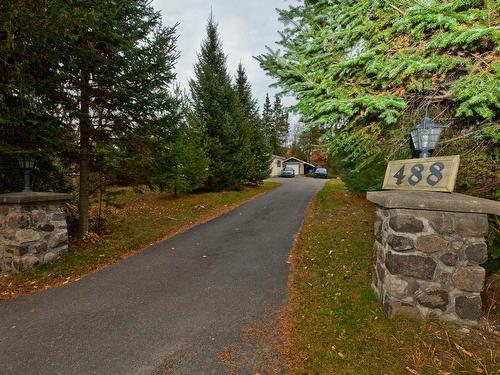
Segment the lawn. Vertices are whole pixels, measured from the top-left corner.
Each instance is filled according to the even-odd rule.
[[[114,197],[113,207],[107,209],[105,234],[100,237],[90,236],[87,242],[70,241],[70,254],[58,261],[40,266],[30,271],[10,276],[0,276],[0,299],[6,299],[56,286],[60,286],[80,278],[85,275],[117,262],[139,251],[144,250],[147,246],[214,218],[271,189],[278,187],[277,183],[267,182],[260,186],[237,191],[191,194],[175,198],[163,193],[150,192],[142,194],[130,189],[119,189],[113,193]]]
[[[388,374],[499,374],[498,361],[500,353],[500,337],[490,329],[465,328],[432,320],[418,321],[402,318],[387,321],[370,287],[372,261],[374,206],[362,197],[347,193],[339,180],[331,180],[315,199],[308,213],[291,257],[293,275],[290,281],[291,297],[287,326],[291,357],[290,368],[292,374]]]

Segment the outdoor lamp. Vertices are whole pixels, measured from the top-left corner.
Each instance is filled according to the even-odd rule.
[[[34,167],[35,163],[35,161],[34,157],[28,154],[24,154],[24,155],[18,157],[18,160],[20,168],[24,171],[24,185],[23,192],[32,192],[32,171]]]
[[[442,132],[445,127],[436,123],[426,114],[422,122],[415,126],[411,131],[411,136],[414,146],[416,150],[420,151],[419,158],[426,158],[430,157],[430,150],[434,150],[438,143],[441,136]]]

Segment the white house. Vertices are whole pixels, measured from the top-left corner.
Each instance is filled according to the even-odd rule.
[[[284,162],[286,158],[276,155],[272,155],[271,173],[271,177],[281,176],[280,175],[282,170],[284,166],[283,163]]]
[[[283,167],[289,167],[294,169],[295,173],[295,175],[302,175],[312,173],[315,171],[315,166],[312,164],[302,160],[294,157],[290,157],[283,161]]]

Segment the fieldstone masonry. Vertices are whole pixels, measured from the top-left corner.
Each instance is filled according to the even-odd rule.
[[[481,266],[488,258],[487,246],[485,240],[488,233],[487,213],[500,214],[500,203],[458,194],[426,192],[386,192],[368,193],[367,199],[377,204],[375,227],[374,261],[372,286],[387,316],[391,318],[397,315],[408,315],[423,318],[433,315],[443,319],[468,324],[475,324],[481,319],[482,313],[481,293],[485,282],[485,270]]]
[[[40,264],[46,263],[56,259],[68,252],[68,235],[66,219],[65,203],[72,199],[71,195],[54,193],[14,193],[0,195],[0,273],[12,273],[26,270]]]

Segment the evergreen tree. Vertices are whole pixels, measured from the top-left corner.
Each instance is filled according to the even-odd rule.
[[[258,183],[269,176],[270,172],[270,160],[271,162],[270,148],[263,122],[259,117],[257,103],[253,97],[251,88],[245,71],[241,63],[239,64],[237,72],[236,83],[235,87],[244,117],[246,133],[245,145],[248,145],[248,158],[249,162],[247,176],[248,181],[254,183]]]
[[[262,116],[262,119],[268,138],[272,153],[279,155],[284,154],[286,148],[289,132],[289,123],[288,116],[285,112],[280,98],[276,96],[272,105],[268,93],[265,100]]]
[[[89,186],[93,149],[96,145],[109,143],[121,138],[134,128],[166,119],[171,111],[176,109],[168,90],[175,76],[173,70],[177,58],[175,29],[161,26],[161,15],[152,8],[148,0],[129,0],[121,2],[101,2],[69,3],[62,9],[69,14],[70,22],[66,24],[69,33],[65,47],[61,52],[63,58],[73,63],[62,72],[62,83],[70,89],[64,91],[69,117],[78,108],[76,119],[78,125],[79,143],[80,185],[79,192],[79,233],[82,237],[88,230]]]
[[[190,109],[177,88],[177,97],[179,101],[178,111],[175,116],[152,132],[150,129],[147,133],[154,161],[153,168],[149,174],[151,178],[150,183],[163,191],[170,190],[176,196],[180,193],[191,192],[202,187],[208,176],[209,161],[204,148],[203,130],[195,126],[196,122],[189,121]]]
[[[262,67],[279,80],[284,92],[297,98],[298,102],[294,109],[300,113],[304,123],[326,129],[325,142],[352,190],[378,189],[383,178],[383,171],[388,160],[411,157],[408,135],[409,129],[421,120],[426,110],[438,122],[450,125],[435,154],[462,154],[462,167],[458,181],[462,190],[471,190],[483,195],[494,192],[498,185],[497,177],[490,166],[496,164],[499,135],[498,119],[500,100],[498,52],[500,36],[498,28],[499,9],[495,1],[458,0],[440,1],[399,1],[396,5],[386,1],[314,0],[279,11],[285,25],[281,42],[281,51],[272,51],[258,58]]]
[[[8,78],[16,81],[21,90],[15,88],[6,96],[19,101],[24,109],[29,108],[35,113],[32,133],[40,144],[44,139],[36,135],[48,134],[52,142],[57,142],[57,133],[49,133],[50,124],[57,123],[57,130],[64,129],[68,139],[73,141],[72,149],[66,145],[66,150],[77,156],[80,174],[79,199],[79,235],[84,236],[89,228],[88,211],[89,207],[90,179],[97,150],[109,149],[110,144],[122,150],[123,142],[135,129],[150,123],[166,121],[176,104],[169,93],[170,85],[175,76],[173,70],[177,58],[175,28],[163,27],[161,23],[161,15],[152,8],[148,0],[127,0],[118,2],[53,0],[48,2],[21,2],[8,0],[7,16],[3,19],[3,3],[0,21],[7,31],[6,39],[15,47],[6,49],[7,55],[2,54],[2,60],[9,62],[1,68],[6,70]],[[17,22],[10,23],[15,15],[20,15],[25,22],[23,26],[23,38],[17,41]],[[16,78],[17,72],[23,72],[22,78],[29,77],[28,84],[23,84],[21,79]],[[24,117],[14,113],[19,124]],[[29,103],[40,103],[35,108]],[[14,108],[7,102],[6,107]],[[2,93],[0,100],[4,106]]]
[[[273,141],[274,153],[279,155],[283,154],[286,148],[288,139],[289,131],[289,123],[288,114],[285,112],[279,96],[275,96],[275,101],[273,107],[273,114],[272,137]]]
[[[47,10],[44,2],[20,2],[12,0],[3,0],[0,5],[0,192],[19,191],[22,185],[21,174],[16,157],[24,153],[29,153],[36,158],[36,174],[34,184],[36,190],[49,190],[67,191],[70,185],[66,183],[60,160],[56,156],[70,144],[72,140],[61,118],[57,117],[53,100],[53,95],[57,80],[58,58],[49,52],[51,47],[61,35],[52,31],[57,24]]]
[[[195,78],[190,81],[191,97],[193,112],[192,121],[205,130],[208,156],[210,161],[209,167],[210,175],[207,180],[206,187],[210,190],[235,189],[239,188],[244,184],[248,169],[248,150],[245,144],[246,138],[246,129],[243,112],[226,67],[226,57],[222,49],[222,44],[218,35],[217,25],[211,15],[206,29],[207,35],[202,44],[197,63],[195,65]]]
[[[275,137],[273,117],[274,117],[273,112],[271,101],[267,93],[265,100],[262,113],[262,120],[263,128],[266,134],[270,148],[271,148],[271,152],[276,153],[277,141]]]

